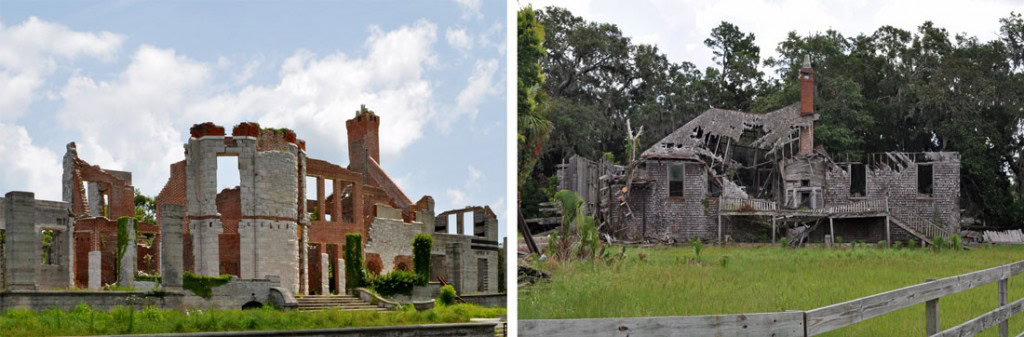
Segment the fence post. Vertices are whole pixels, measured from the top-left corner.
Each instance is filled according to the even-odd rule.
[[[926,328],[926,336],[931,336],[936,334],[940,331],[939,312],[939,298],[938,298],[925,302]],[[930,282],[935,279],[928,279],[925,281]]]
[[[998,281],[998,298],[1000,307],[1007,305],[1008,301],[1008,279],[1002,279]],[[1003,321],[999,324],[999,337],[1009,337],[1008,328],[1008,322],[1009,318]]]

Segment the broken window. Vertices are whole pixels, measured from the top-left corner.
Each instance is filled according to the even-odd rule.
[[[679,164],[669,165],[669,196],[682,197],[684,188],[684,174],[685,172],[684,165]]]
[[[855,197],[862,197],[866,196],[866,165],[862,163],[858,163],[856,164],[852,164],[851,167],[850,196]]]
[[[808,191],[801,191],[799,195],[800,195],[800,202],[799,207],[802,208],[806,207],[806,208],[810,209],[811,207],[811,193]]]
[[[342,212],[341,211],[343,221],[349,223],[354,223],[354,204],[353,199],[354,187],[354,183],[346,182],[342,182],[341,196],[342,198],[341,202]]]
[[[319,220],[319,198],[317,190],[318,182],[317,177],[307,175],[305,179],[305,191],[308,217],[311,221],[315,221]]]
[[[918,164],[918,191],[919,193],[931,195],[933,192],[933,169],[932,165],[928,164]]]

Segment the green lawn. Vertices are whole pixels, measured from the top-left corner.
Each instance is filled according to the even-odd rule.
[[[979,247],[969,251],[894,250],[873,248],[845,249],[806,248],[801,249],[713,247],[706,247],[701,255],[702,264],[693,263],[694,252],[690,246],[655,248],[628,248],[626,260],[613,263],[560,263],[540,261],[532,265],[552,274],[552,280],[518,289],[518,319],[624,317],[728,314],[808,310],[920,283],[927,279],[951,276],[1024,260],[1024,246]],[[924,305],[920,304],[831,332],[826,336],[924,336]],[[994,283],[940,299],[940,318],[942,329],[950,328],[997,307],[997,285]],[[1018,276],[1009,280],[1011,301],[1024,297],[1024,277]],[[1024,315],[1011,319],[1010,333],[1014,336],[1024,330]],[[994,328],[981,336],[996,336]]]
[[[505,313],[505,308],[488,308],[467,304],[458,304],[450,306],[440,306],[430,310],[418,312],[412,309],[394,312],[357,312],[333,310],[314,312],[284,311],[268,308],[253,310],[201,310],[185,312],[152,308],[133,310],[123,307],[106,312],[93,310],[83,305],[71,311],[52,310],[41,312],[22,310],[11,310],[0,315],[0,336],[103,335],[137,333],[172,333],[218,331],[273,330],[291,330],[421,324],[468,322],[470,318],[493,318]]]

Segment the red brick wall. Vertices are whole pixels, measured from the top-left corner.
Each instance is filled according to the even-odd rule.
[[[189,234],[183,234],[182,240],[183,244],[183,250],[182,254],[183,260],[183,267],[185,271],[194,272],[194,259],[192,247],[192,236]],[[185,226],[186,229],[188,226]]]
[[[84,288],[88,287],[88,254],[93,245],[93,236],[91,232],[86,232],[76,231],[73,236],[75,241],[74,244],[74,286],[77,287]]]
[[[367,268],[371,274],[375,275],[379,275],[383,269],[383,265],[381,257],[376,253],[366,253],[365,257]]]
[[[322,245],[314,243],[309,245],[308,252],[308,266],[309,270],[308,274],[309,286],[309,294],[323,294],[322,287],[321,277],[322,270],[321,265],[321,259]]]
[[[400,255],[395,257],[393,264],[394,266],[393,270],[398,270],[413,271],[413,265],[412,256]]]
[[[240,236],[236,233],[227,233],[218,235],[219,243],[220,271],[220,275],[228,274],[236,276],[240,276]]]

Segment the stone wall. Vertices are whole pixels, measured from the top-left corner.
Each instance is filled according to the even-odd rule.
[[[400,256],[412,256],[412,242],[416,235],[422,233],[422,224],[418,223],[406,223],[399,219],[377,218],[374,219],[369,228],[369,239],[365,249],[365,253],[374,253],[380,256],[382,264],[381,274],[389,273],[394,270],[396,258]]]
[[[36,200],[32,192],[9,192],[0,201],[0,213],[4,219],[0,227],[5,232],[3,274],[6,285],[0,284],[0,288],[12,290],[32,290],[70,287],[73,276],[72,258],[74,250],[73,229],[68,213],[69,204],[64,202]],[[55,238],[52,242],[51,257],[52,265],[42,265],[42,230],[52,230]]]

